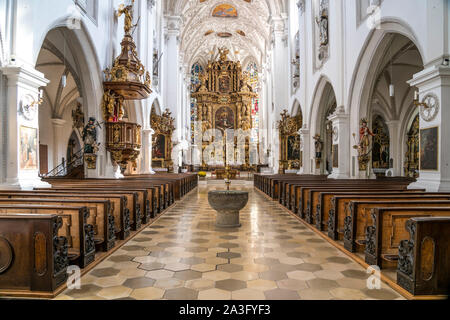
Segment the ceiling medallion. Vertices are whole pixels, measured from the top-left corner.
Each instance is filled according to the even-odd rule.
[[[236,8],[229,4],[221,4],[217,6],[216,6],[212,13],[213,17],[237,18],[238,17],[238,13],[236,9]]]
[[[219,32],[218,31],[217,36],[223,38],[228,38],[232,37],[232,34],[228,32]]]

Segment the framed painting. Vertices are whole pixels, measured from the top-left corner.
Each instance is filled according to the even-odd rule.
[[[224,106],[226,107],[221,107],[216,111],[215,116],[215,128],[219,129],[223,132],[228,129],[234,129],[235,127],[235,122],[233,110],[229,107]]]
[[[300,137],[297,135],[292,135],[287,137],[287,160],[300,160]]]
[[[429,171],[439,171],[439,127],[433,127],[433,128],[423,129],[420,130],[420,170]]]
[[[37,150],[38,144],[37,137],[38,133],[37,128],[33,128],[24,126],[21,126],[19,134],[20,136],[20,153],[19,157],[20,167],[21,170],[38,170]]]
[[[431,127],[433,128],[421,129],[420,132],[420,170],[429,171],[438,171],[439,169],[438,156],[439,158],[439,149],[438,145],[439,139],[439,127]]]
[[[157,160],[160,159],[165,159],[166,155],[166,136],[162,134],[158,134],[155,142],[152,149],[152,158]]]

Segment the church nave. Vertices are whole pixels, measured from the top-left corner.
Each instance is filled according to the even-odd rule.
[[[249,203],[241,212],[242,227],[229,230],[215,227],[215,211],[208,206],[207,191],[222,189],[222,184],[214,181],[208,181],[171,208],[152,224],[81,279],[82,285],[81,290],[67,290],[55,299],[79,299],[83,300],[104,299],[128,299],[147,300],[158,299],[181,300],[230,300],[277,300],[382,299],[404,299],[383,282],[381,290],[368,290],[366,283],[368,276],[366,270],[308,228],[300,221],[284,210],[276,203],[269,200],[245,181],[233,181],[234,189],[250,191]]]

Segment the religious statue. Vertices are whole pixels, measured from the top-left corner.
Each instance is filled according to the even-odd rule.
[[[207,78],[207,74],[205,72],[201,72],[199,75],[200,87],[199,91],[202,92],[208,91],[207,90],[206,84]]]
[[[96,119],[92,117],[90,117],[88,123],[84,128],[82,133],[83,133],[82,137],[84,144],[84,153],[89,154],[93,154],[97,153],[98,149],[97,138],[97,130]]]
[[[133,22],[133,5],[130,5],[126,6],[123,4],[122,3],[119,7],[117,16],[120,17],[123,13],[125,17],[124,28],[124,30],[126,35],[130,35],[130,32],[133,27],[132,20]],[[134,3],[134,0],[131,1]]]
[[[112,75],[111,70],[108,68],[107,68],[103,71],[105,75],[105,81],[111,81]]]
[[[82,110],[82,105],[79,103],[78,102],[76,110],[73,110],[72,112],[73,128],[77,128],[81,130],[82,127],[83,129],[84,123],[84,114]]]
[[[221,48],[219,48],[220,60],[222,61],[226,61],[227,59],[228,53],[229,55],[229,50],[225,47]]]
[[[102,107],[104,117],[105,121],[110,122],[116,122],[121,121],[125,113],[123,105],[124,98],[121,96],[116,96],[111,92],[105,91],[103,96]]]
[[[319,28],[319,29],[320,46],[327,46],[328,44],[328,0],[321,0],[319,12],[320,16],[316,18],[316,22]]]
[[[316,159],[320,159],[322,158],[323,142],[321,139],[320,134],[316,134],[313,138],[315,141],[314,146],[315,144],[315,157]]]
[[[144,80],[145,85],[148,85],[146,86],[151,87],[151,79],[150,74],[147,70],[145,73],[145,82]]]
[[[360,135],[359,152],[360,155],[366,155],[370,152],[369,148],[370,144],[370,136],[374,137],[375,136],[369,128],[367,119],[363,118],[361,121]]]
[[[246,131],[251,129],[251,125],[249,121],[247,120],[249,119],[243,119],[241,122],[241,126],[242,130]]]
[[[250,77],[249,73],[245,71],[245,72],[242,73],[242,83],[241,92],[249,92],[251,87],[250,81]]]

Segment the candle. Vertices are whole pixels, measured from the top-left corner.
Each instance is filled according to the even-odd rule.
[[[414,98],[415,101],[418,101],[419,99],[419,92],[417,91],[415,91]]]

